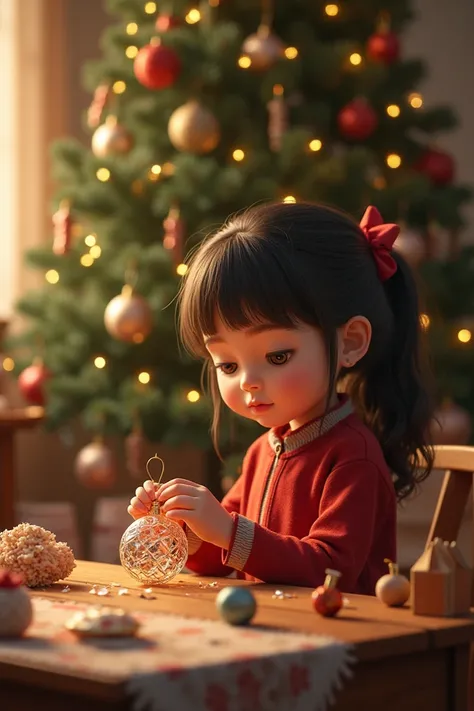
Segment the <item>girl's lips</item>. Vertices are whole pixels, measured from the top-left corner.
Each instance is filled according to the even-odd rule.
[[[253,403],[255,404],[250,403],[249,405],[249,409],[250,409],[255,413],[260,413],[267,410],[273,406],[272,404],[260,403]]]

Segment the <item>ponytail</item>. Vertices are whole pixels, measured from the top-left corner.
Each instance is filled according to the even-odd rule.
[[[428,370],[423,350],[421,326],[416,285],[412,273],[403,258],[393,251],[392,255],[397,264],[397,272],[383,284],[393,316],[393,334],[383,356],[375,363],[363,360],[359,369],[349,375],[345,389],[350,395],[359,414],[374,433],[381,445],[386,462],[394,477],[394,485],[399,501],[408,496],[430,473],[433,463],[433,451],[428,439],[428,432],[433,410],[433,403],[425,381]]]

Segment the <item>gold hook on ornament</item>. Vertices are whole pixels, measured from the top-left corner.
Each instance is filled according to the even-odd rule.
[[[155,453],[155,455],[148,460],[146,464],[146,469],[149,479],[154,483],[160,485],[164,474],[165,468],[165,464],[163,460]],[[150,472],[149,466],[150,464],[153,460],[157,460],[161,463],[162,467],[160,475],[158,482],[155,482],[155,481]]]

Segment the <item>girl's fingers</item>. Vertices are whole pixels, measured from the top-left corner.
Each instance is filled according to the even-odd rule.
[[[148,480],[144,482],[143,487],[145,491],[148,495],[151,500],[155,500],[156,496],[156,493],[159,488],[159,485],[154,482],[150,480]]]
[[[158,495],[158,501],[163,502],[169,500],[171,497],[179,495],[185,495],[189,497],[197,498],[198,493],[196,487],[191,485],[188,482],[184,483],[165,485],[160,491]]]
[[[179,496],[174,496],[169,499],[162,505],[161,509],[164,514],[171,510],[185,510],[190,511],[195,510],[196,498],[194,497],[183,495],[177,495]]]
[[[127,511],[134,519],[138,519],[142,517],[143,517],[144,513],[141,512],[136,510],[132,505],[128,505]]]
[[[152,500],[147,492],[144,487],[138,487],[135,492],[136,496],[136,497],[140,502],[146,506],[150,507],[153,500]]]
[[[130,506],[137,512],[141,512],[142,515],[146,514],[149,510],[150,507],[146,505],[137,497],[133,497],[130,501]]]

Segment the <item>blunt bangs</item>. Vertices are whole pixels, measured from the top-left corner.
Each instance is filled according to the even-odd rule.
[[[180,294],[180,318],[179,322],[181,339],[186,349],[196,356],[202,357],[207,355],[202,336],[210,336],[216,333],[216,315],[229,329],[237,330],[263,324],[273,324],[277,327],[291,328],[302,322],[319,327],[320,319],[308,303],[301,280],[301,270],[296,269],[296,256],[287,240],[260,239],[259,235],[232,231],[231,239],[225,230],[204,244],[192,260]]]

